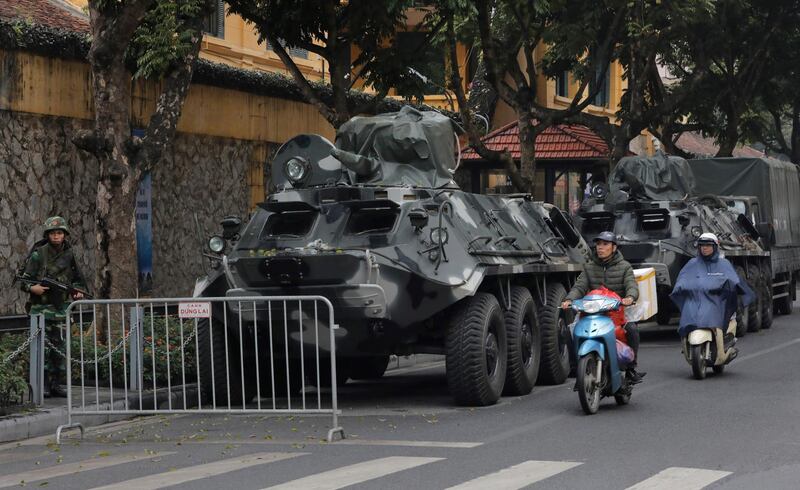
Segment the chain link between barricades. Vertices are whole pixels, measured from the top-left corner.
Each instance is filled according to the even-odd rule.
[[[72,362],[79,365],[88,365],[107,360],[124,346],[132,333],[140,327],[136,325],[129,330],[123,338],[117,344],[113,349],[95,360],[93,359],[81,361],[77,359],[73,359]],[[67,358],[66,353],[50,342],[50,339],[45,339],[46,345],[55,351],[59,355],[64,358]],[[197,329],[193,329],[191,333],[188,335],[183,344],[183,348],[186,348],[195,335]]]
[[[25,351],[34,339],[41,333],[43,328],[39,326],[34,333],[33,333],[15,350],[8,355],[3,359],[1,364],[6,364],[17,357],[20,354]]]

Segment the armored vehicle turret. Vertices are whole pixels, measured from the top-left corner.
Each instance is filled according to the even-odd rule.
[[[597,193],[604,198],[586,200],[578,217],[579,226],[583,235],[588,238],[602,231],[613,231],[619,239],[619,248],[627,260],[637,267],[651,267],[655,268],[658,299],[658,322],[666,325],[676,310],[668,296],[681,269],[696,253],[695,240],[704,232],[715,233],[720,239],[720,250],[734,265],[739,273],[761,295],[754,306],[739,309],[738,322],[751,330],[761,328],[763,310],[767,309],[761,297],[766,294],[760,267],[769,257],[759,244],[759,235],[751,221],[744,215],[731,210],[726,202],[713,195],[697,196],[694,191],[693,176],[686,161],[681,158],[660,155],[652,158],[628,157],[621,159],[609,178],[609,191]]]
[[[399,112],[351,119],[338,130],[335,145],[316,135],[299,135],[281,146],[272,163],[273,191],[240,231],[234,219],[224,222],[225,236],[234,238],[219,256],[219,264],[196,290],[196,296],[286,295],[322,295],[332,302],[338,327],[336,349],[338,381],[382,375],[391,354],[433,353],[446,355],[447,380],[453,396],[462,405],[494,404],[502,393],[528,394],[535,382],[563,383],[569,370],[567,317],[558,307],[568,286],[581,269],[589,248],[560,209],[533,200],[527,195],[493,196],[464,193],[452,180],[458,164],[458,127],[448,118],[436,112],[421,112],[407,107]],[[272,352],[287,352],[294,360],[297,345],[274,347]]]

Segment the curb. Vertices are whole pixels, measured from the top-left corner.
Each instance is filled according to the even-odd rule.
[[[29,413],[16,414],[0,419],[0,444],[49,435],[55,436],[57,428],[68,423],[68,415],[67,406],[42,409]],[[115,413],[109,412],[108,414],[86,415],[73,414],[73,421],[80,422],[85,429],[109,423],[139,417],[140,413]],[[173,407],[183,407],[183,386],[172,387],[172,392],[168,394],[166,390],[158,390],[156,397],[156,403],[159,409],[167,409],[170,399]],[[195,384],[186,386],[187,408],[195,407],[197,398],[197,388]],[[152,409],[152,393],[143,393],[142,409]],[[112,410],[109,403],[103,403],[98,406],[94,405],[87,405],[87,410]],[[128,400],[128,407],[138,407],[138,396],[129,393]],[[113,410],[125,410],[125,404],[124,400],[114,401]]]

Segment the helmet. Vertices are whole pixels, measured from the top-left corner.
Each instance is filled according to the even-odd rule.
[[[60,230],[69,235],[69,230],[67,226],[67,221],[63,217],[57,216],[54,216],[47,218],[44,224],[44,233],[45,239],[50,231]]]
[[[700,235],[697,240],[697,245],[704,244],[708,244],[719,245],[719,241],[716,235],[709,232],[707,232]]]
[[[592,240],[596,243],[598,241],[603,241],[610,242],[617,245],[617,241],[616,237],[614,233],[610,231],[603,231]]]

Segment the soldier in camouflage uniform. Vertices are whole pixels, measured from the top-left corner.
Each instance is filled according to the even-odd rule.
[[[47,277],[85,290],[85,280],[78,266],[67,238],[69,231],[66,220],[58,216],[48,218],[45,222],[44,236],[48,242],[35,248],[32,253],[23,273],[23,277],[31,279],[42,279]],[[47,339],[54,345],[63,348],[65,333],[63,329],[66,308],[69,304],[67,291],[45,287],[40,284],[30,284],[23,282],[22,289],[30,294],[30,315],[41,314],[45,317]],[[59,383],[63,379],[65,370],[63,358],[53,349],[48,347],[45,354],[45,379],[44,390],[45,396],[67,396]],[[83,295],[78,291],[72,294],[72,300],[82,299]]]

